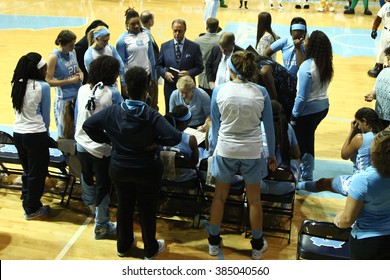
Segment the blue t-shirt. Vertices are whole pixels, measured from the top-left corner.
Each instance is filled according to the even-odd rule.
[[[274,53],[280,50],[282,51],[283,64],[288,71],[294,75],[298,75],[297,74],[299,68],[297,64],[296,52],[294,43],[292,37],[288,37],[286,38],[282,38],[274,42],[270,47]],[[304,54],[304,49],[303,44],[301,45],[302,51]]]
[[[353,177],[349,191],[349,196],[358,201],[364,202],[360,212],[354,225],[351,234],[354,238],[361,239],[379,236],[390,235],[390,178],[380,176],[377,171],[373,166],[369,166],[364,172],[357,174]]]

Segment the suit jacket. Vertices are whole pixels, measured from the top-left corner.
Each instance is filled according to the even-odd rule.
[[[215,82],[219,64],[222,58],[222,53],[220,49],[219,45],[214,47],[213,48],[206,64],[206,70],[207,82]],[[244,51],[244,49],[236,45],[235,45],[233,53],[239,51]]]
[[[189,72],[190,76],[194,78],[202,72],[204,68],[202,60],[202,54],[200,48],[198,44],[191,41],[186,38],[183,47],[181,58],[179,62],[176,62],[175,50],[174,41],[173,39],[169,41],[162,44],[156,66],[157,74],[164,78],[165,78],[165,73],[169,70],[169,66],[179,70],[185,70]],[[168,102],[171,94],[176,88],[176,82],[169,82],[165,79],[164,86],[164,94],[167,99],[168,96]]]
[[[83,84],[86,84],[88,80],[88,73],[85,67],[84,62],[84,55],[89,46],[88,43],[87,36],[85,35],[75,44],[75,48],[78,64],[80,68],[84,74]]]
[[[202,54],[202,58],[203,64],[205,68],[198,78],[199,82],[199,86],[206,89],[209,89],[208,80],[207,82],[206,73],[206,64],[211,53],[211,51],[214,46],[218,46],[218,44],[220,36],[218,33],[210,33],[208,32],[195,39],[195,42],[199,44]]]

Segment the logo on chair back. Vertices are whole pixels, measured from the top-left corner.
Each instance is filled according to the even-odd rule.
[[[328,247],[332,247],[336,249],[340,249],[346,242],[344,241],[332,240],[324,238],[315,237],[311,237],[310,240],[314,243],[312,244],[320,247],[321,246]]]

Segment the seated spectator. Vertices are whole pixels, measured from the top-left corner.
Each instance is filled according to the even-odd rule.
[[[352,226],[352,230],[349,239],[349,244],[350,258],[365,260],[375,259],[390,260],[390,193],[390,131],[384,130],[376,135],[371,146],[371,156],[372,166],[368,167],[365,171],[354,176],[351,183],[348,196],[344,210],[334,218],[334,224],[340,228],[348,228]]]
[[[351,123],[350,131],[341,150],[341,157],[346,160],[351,159],[354,163],[354,169],[353,174],[356,174],[361,172],[371,165],[370,147],[376,133],[382,130],[382,124],[376,112],[372,109],[363,107],[355,113],[355,118]],[[317,181],[307,181],[298,183],[297,189],[306,190],[312,192],[329,191],[342,194],[347,197],[353,175],[342,175],[334,178],[322,178]]]
[[[177,83],[177,89],[173,91],[170,97],[169,108],[171,108],[171,112],[173,112],[173,108],[177,105],[184,105],[188,107],[192,117],[191,121],[188,125],[189,127],[204,130],[203,126],[206,120],[210,114],[210,98],[208,94],[203,90],[199,88],[195,87],[195,81],[189,76],[187,75],[180,78]]]
[[[297,140],[293,129],[287,120],[282,107],[276,100],[272,100],[271,103],[272,107],[275,135],[275,155],[278,163],[278,167],[282,167],[291,170],[297,183],[299,181],[300,173],[299,164],[300,152]],[[261,194],[267,194],[282,195],[294,191],[295,185],[288,182],[283,182],[262,180],[261,185]]]

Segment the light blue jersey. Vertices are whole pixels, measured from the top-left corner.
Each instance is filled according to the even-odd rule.
[[[103,55],[105,55],[113,57],[118,60],[120,66],[119,70],[121,85],[126,85],[125,82],[125,70],[123,62],[116,49],[111,45],[106,45],[104,48],[100,49],[96,49],[91,46],[89,47],[85,53],[84,58],[84,63],[87,71],[89,72],[91,62],[97,58]]]
[[[77,95],[78,90],[81,86],[81,82],[74,84],[69,84],[62,86],[55,87],[56,97],[54,103],[54,115],[56,124],[58,131],[58,137],[62,137],[63,127],[63,117],[64,109],[66,101],[71,100]],[[63,54],[62,52],[56,49],[52,52],[57,56],[57,60],[53,77],[58,80],[65,80],[70,78],[77,74],[78,74],[78,65],[75,53],[71,52],[67,54]]]
[[[297,62],[295,46],[292,37],[288,37],[286,38],[282,38],[278,40],[271,44],[270,48],[271,48],[273,52],[282,51],[283,64],[285,67],[291,74],[296,75],[298,71],[299,67]],[[303,54],[304,52],[305,54],[303,44],[301,46]]]
[[[356,200],[364,203],[358,216],[356,222],[353,226],[351,234],[354,238],[360,239],[379,236],[390,235],[390,178],[380,176],[375,168],[371,166],[367,168],[364,172],[355,175],[351,183],[351,186],[349,192],[349,196]]]

